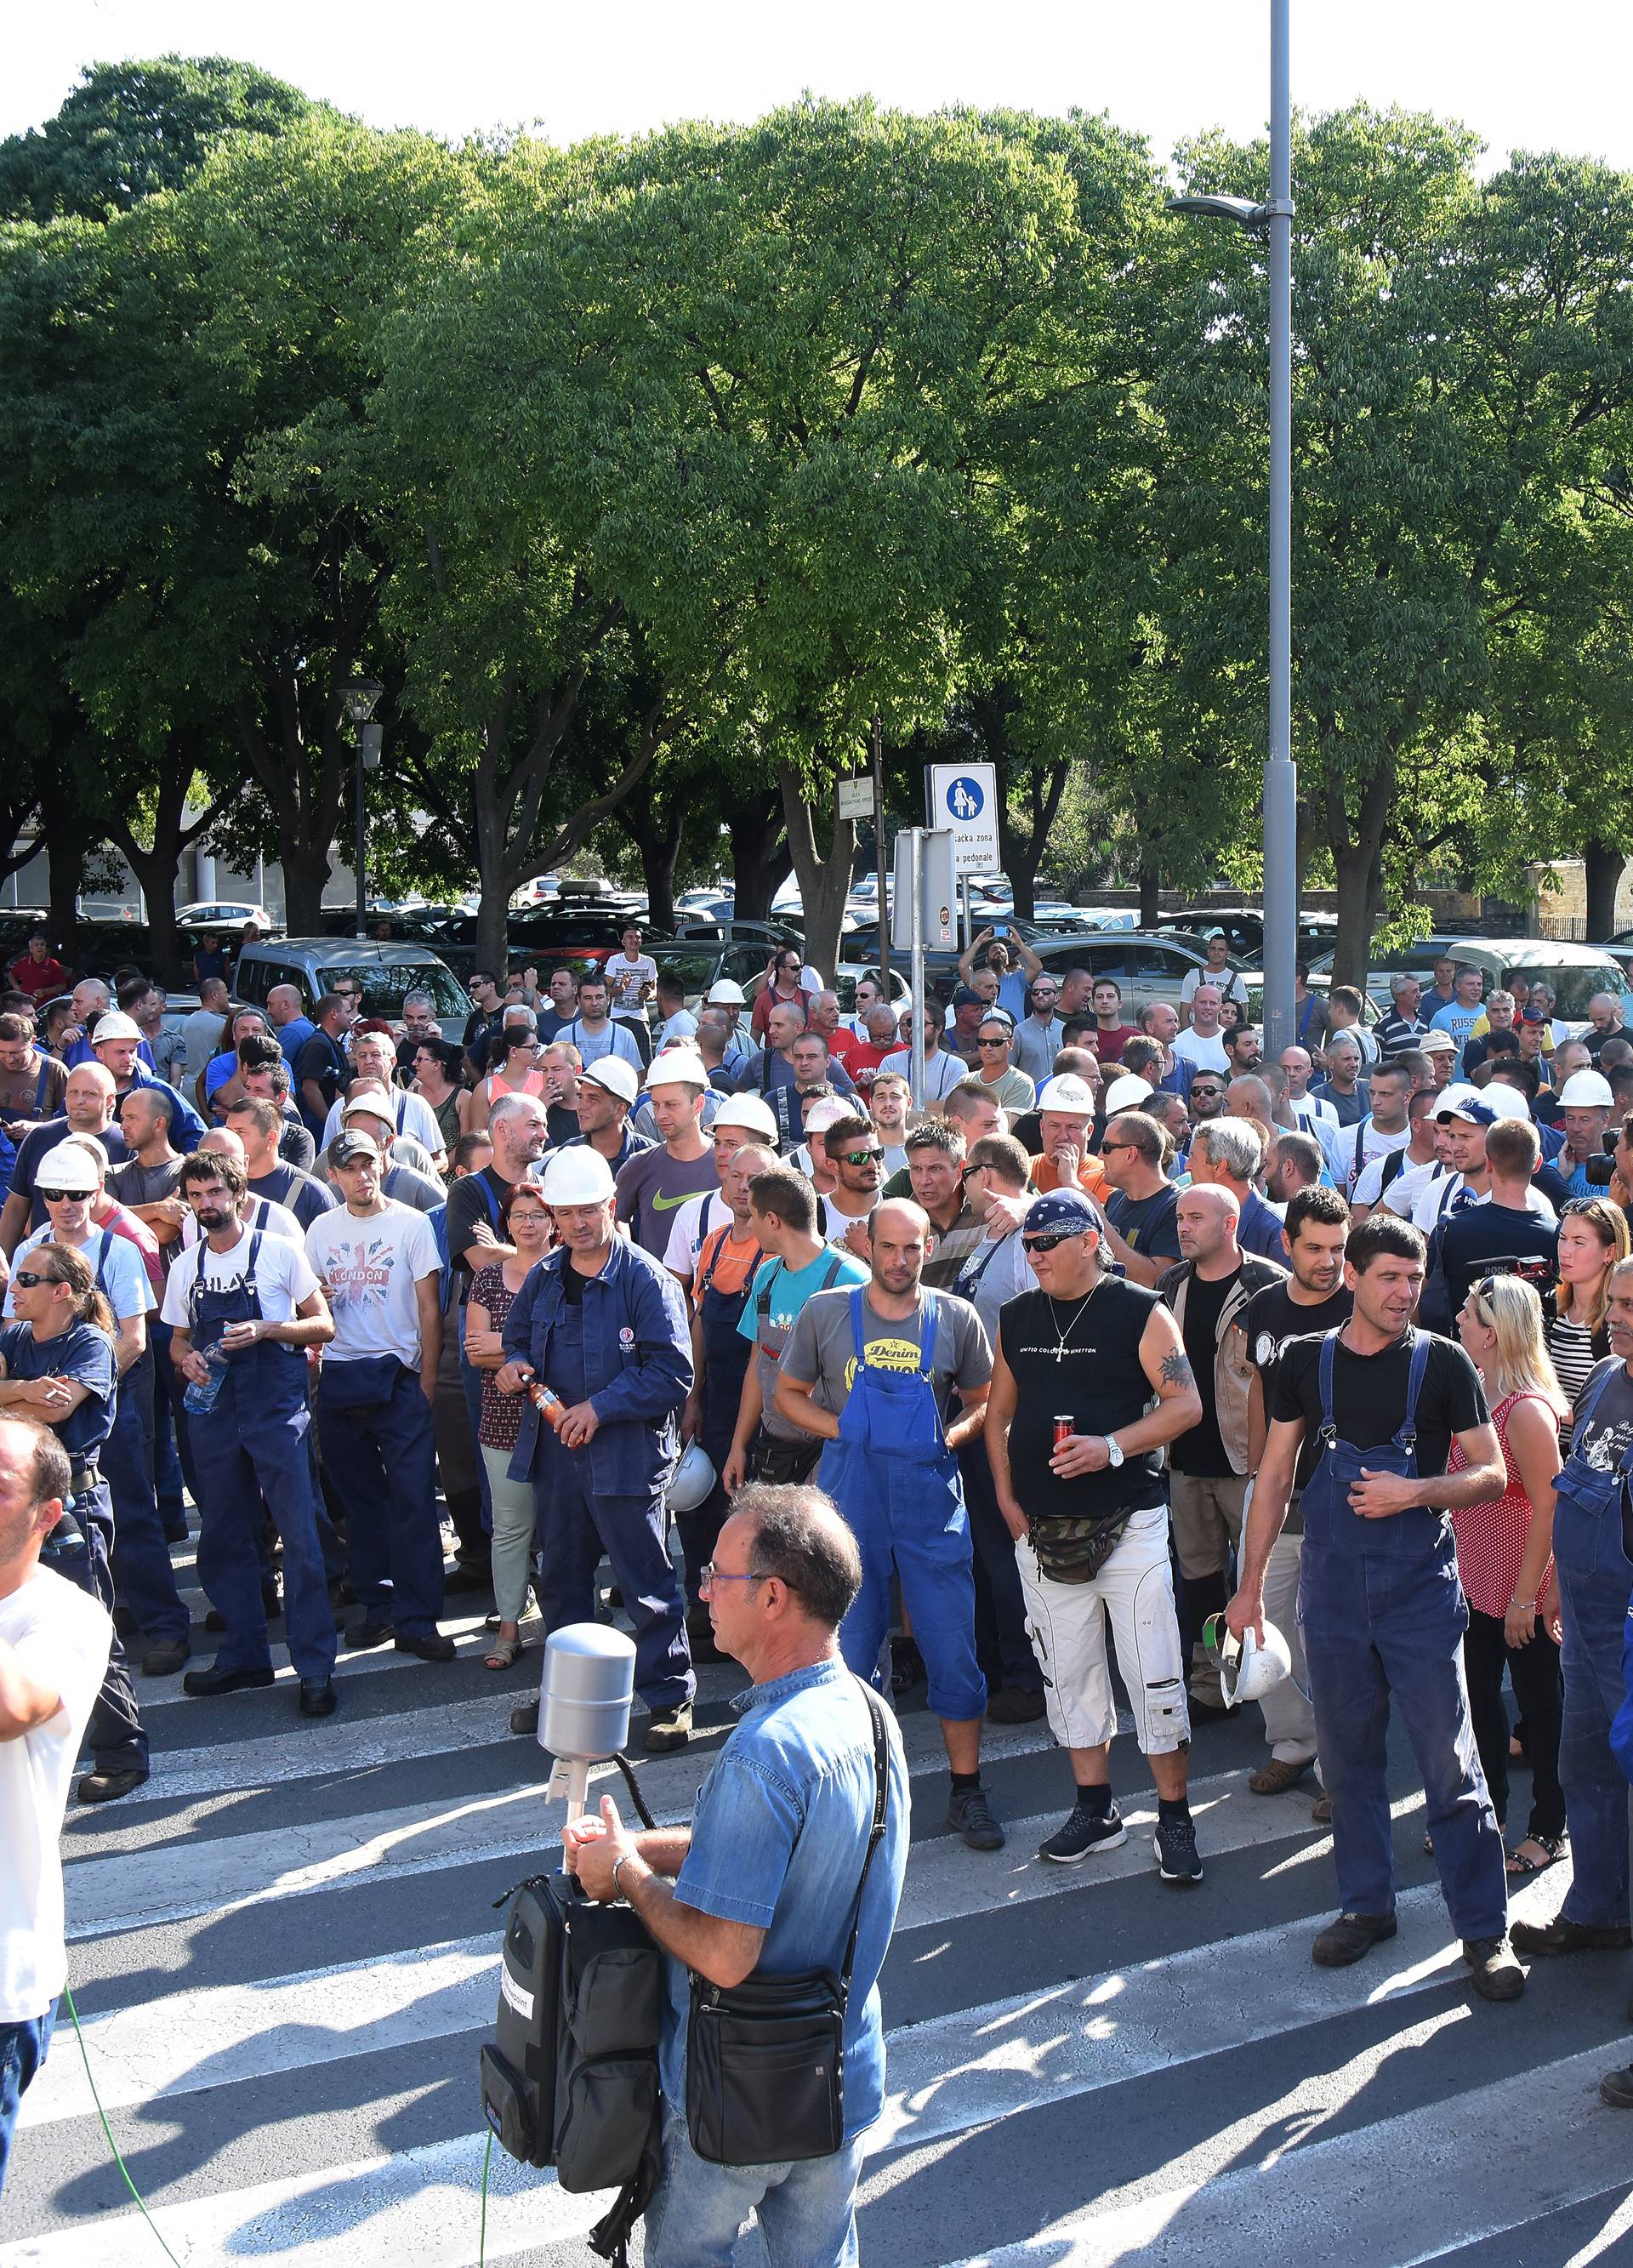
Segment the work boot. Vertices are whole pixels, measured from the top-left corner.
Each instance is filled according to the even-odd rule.
[[[1344,1912],[1319,1933],[1312,1944],[1312,1959],[1317,1965],[1338,1969],[1359,1961],[1376,1943],[1394,1937],[1398,1931],[1395,1915],[1372,1916]]]
[[[1521,1921],[1514,1923],[1509,1934],[1514,1951],[1529,1958],[1579,1952],[1626,1950],[1633,1944],[1633,1932],[1626,1926],[1583,1925],[1560,1917],[1544,1925]]]
[[[1463,1941],[1462,1956],[1472,1970],[1475,1989],[1480,1996],[1492,2001],[1509,2001],[1519,1998],[1525,1988],[1525,1974],[1516,1956],[1507,1934],[1497,1937]]]
[[[654,1711],[649,1719],[643,1742],[645,1752],[655,1754],[666,1753],[684,1748],[692,1737],[693,1727],[692,1711],[689,1704],[682,1704],[666,1710]]]

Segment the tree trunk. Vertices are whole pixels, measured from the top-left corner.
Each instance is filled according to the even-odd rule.
[[[1392,764],[1373,774],[1365,784],[1354,821],[1350,821],[1337,787],[1328,790],[1328,837],[1335,868],[1338,924],[1331,981],[1364,987],[1369,968],[1372,934],[1382,903],[1382,844],[1395,777]]]
[[[807,963],[829,978],[839,960],[839,941],[844,906],[850,891],[856,843],[855,822],[838,819],[836,803],[829,804],[834,812],[825,857],[819,852],[815,814],[791,763],[780,762],[778,779],[791,852],[802,897],[805,951]],[[825,766],[821,777],[831,777]],[[831,784],[825,792],[832,797]]]
[[[1603,941],[1616,931],[1616,899],[1628,861],[1627,852],[1595,837],[1585,846],[1586,898],[1586,936],[1589,940]]]
[[[769,918],[772,898],[791,869],[792,857],[788,843],[780,790],[775,786],[728,806],[723,813],[731,836],[735,917],[739,919],[764,921]]]
[[[151,972],[166,986],[180,987],[183,977],[180,939],[175,919],[176,885],[183,851],[205,831],[213,812],[208,808],[190,824],[184,823],[187,797],[196,770],[198,750],[194,736],[174,734],[159,773],[151,847],[143,846],[133,834],[126,813],[117,813],[109,823],[109,834],[138,880],[146,900],[150,940],[149,956]]]
[[[313,938],[322,936],[322,894],[331,873],[327,847],[305,843],[291,845],[281,839],[280,858],[284,881],[286,932],[291,938]]]
[[[1138,926],[1142,932],[1154,929],[1161,917],[1161,872],[1155,855],[1142,855],[1138,875],[1139,894]]]
[[[67,949],[71,971],[79,973],[77,934],[78,926],[77,898],[93,832],[83,806],[65,784],[65,792],[46,797],[41,809],[41,829],[48,858],[48,927],[53,939]]]
[[[673,933],[673,880],[685,829],[686,790],[683,784],[673,790],[667,810],[645,797],[630,799],[621,809],[618,821],[638,850],[648,902],[647,921],[654,930]]]

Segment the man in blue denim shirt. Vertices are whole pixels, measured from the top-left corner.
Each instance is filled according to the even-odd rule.
[[[702,1583],[718,1647],[741,1661],[755,1682],[734,1704],[744,1716],[701,1788],[692,1828],[628,1833],[611,1799],[564,1833],[569,1863],[592,1897],[625,1897],[670,1960],[659,2068],[665,2101],[662,2179],[647,2212],[647,2268],[729,2268],[739,2233],[757,2212],[770,2257],[836,2268],[857,2259],[853,2205],[864,2132],[883,2109],[884,2043],[877,1981],[894,1925],[908,1848],[909,1781],[898,1732],[888,1719],[888,1791],[885,1834],[866,1876],[845,2022],[843,2146],[826,2156],[739,2169],[702,2161],[690,2145],[684,2108],[688,1970],[730,1988],[759,1969],[769,1976],[842,1967],[875,1810],[874,1740],[868,1702],[839,1654],[837,1631],[861,1584],[860,1554],[850,1528],[819,1489],[755,1484],[739,1492]]]

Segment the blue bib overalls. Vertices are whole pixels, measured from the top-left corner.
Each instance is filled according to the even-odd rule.
[[[1633,1576],[1624,1544],[1621,1513],[1622,1490],[1633,1468],[1633,1447],[1614,1466],[1589,1464],[1581,1446],[1594,1410],[1615,1373],[1614,1366],[1603,1373],[1576,1422],[1572,1449],[1556,1479],[1553,1549],[1560,1596],[1563,1688],[1559,1769],[1571,1841],[1572,1881],[1560,1909],[1563,1918],[1585,1926],[1626,1927],[1629,1921],[1629,1787],[1611,1745],[1611,1728],[1627,1697],[1622,1657]]]

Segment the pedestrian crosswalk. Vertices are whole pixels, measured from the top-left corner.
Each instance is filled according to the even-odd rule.
[[[1156,1798],[1126,1740],[1115,1757],[1128,1843],[1071,1868],[1035,1855],[1070,1801],[1069,1775],[1042,1725],[993,1732],[984,1771],[1011,1841],[996,1857],[971,1852],[945,1830],[945,1768],[935,1721],[912,1709],[902,1717],[916,1812],[901,1918],[882,1984],[888,2042],[888,2108],[869,2140],[859,2219],[864,2257],[900,2268],[1336,2260],[1365,2267],[1467,2256],[1578,2267],[1633,2248],[1629,2122],[1598,2101],[1600,2073],[1632,2057],[1622,1959],[1538,1966],[1519,2004],[1495,2008],[1474,1999],[1423,1847],[1423,1802],[1403,1756],[1394,1786],[1401,1930],[1352,1970],[1316,1970],[1308,1940],[1334,1909],[1330,1844],[1302,1794],[1255,1798],[1246,1780],[1264,1753],[1261,1727],[1239,1718],[1199,1735],[1192,1797],[1207,1879],[1191,1890],[1160,1885],[1151,1854]],[[172,1706],[153,1693],[154,1777],[137,1795],[104,1811],[70,1811],[65,1843],[71,1975],[100,2102],[164,2242],[184,2268],[268,2260],[284,2268],[462,2268],[480,2257],[484,2151],[474,2064],[496,2002],[499,1896],[555,1842],[542,1752],[508,1733],[507,1713],[540,1660],[536,1647],[511,1674],[374,1654],[345,1659],[342,1713],[316,1727],[294,1718],[286,1688]],[[144,2268],[165,2258],[111,2162],[73,2031],[64,2022],[24,2110],[0,2228],[0,2268]],[[489,2169],[484,2257],[520,2268],[578,2262],[604,2200],[572,2197],[495,2151]],[[642,1767],[642,1787],[660,1820],[686,1816],[742,1676],[729,1664],[703,1671],[694,1748]],[[1515,1911],[1546,1918],[1566,1887],[1563,1867],[1520,1888]]]

